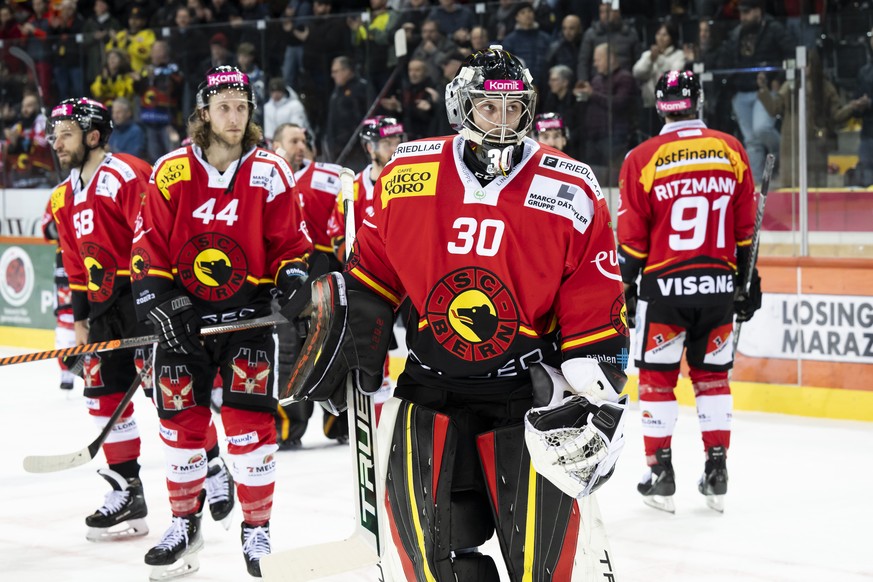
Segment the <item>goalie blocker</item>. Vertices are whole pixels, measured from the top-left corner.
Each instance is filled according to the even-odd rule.
[[[280,399],[280,404],[309,400],[318,402],[331,414],[338,415],[346,409],[346,378],[350,372],[355,388],[369,394],[375,392],[381,387],[385,360],[392,336],[393,307],[369,293],[347,289],[342,274],[333,271],[312,282],[312,308],[309,334],[298,359],[296,367]]]

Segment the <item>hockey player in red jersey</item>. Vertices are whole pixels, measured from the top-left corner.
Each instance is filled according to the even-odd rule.
[[[281,303],[288,301],[304,282],[311,244],[302,219],[291,169],[281,157],[257,147],[262,131],[252,120],[255,103],[248,77],[233,66],[211,68],[196,92],[196,108],[187,128],[193,144],[167,154],[156,163],[146,195],[141,221],[132,250],[134,298],[139,319],[151,322],[160,338],[155,353],[156,402],[167,464],[167,483],[173,520],[160,542],[146,553],[145,562],[155,567],[152,575],[160,579],[193,571],[198,567],[196,553],[203,545],[200,524],[205,495],[203,488],[207,473],[204,448],[210,416],[210,395],[217,370],[223,379],[222,418],[243,518],[241,537],[247,571],[260,577],[259,559],[270,552],[269,524],[275,476],[276,433],[274,419],[277,402],[275,363],[276,347],[272,330],[261,328],[235,332],[201,340],[198,333],[203,324],[245,320],[270,314],[272,294],[279,293]]]
[[[364,221],[373,216],[375,203],[374,190],[378,177],[393,155],[396,149],[405,139],[405,131],[403,125],[394,117],[376,116],[363,121],[359,134],[360,141],[370,160],[369,164],[355,176],[354,187],[354,203],[355,231],[359,229]],[[342,201],[338,195],[332,215],[328,223],[328,234],[331,239],[334,251],[340,261],[345,261],[345,219],[343,213]]]
[[[58,233],[64,268],[69,278],[75,345],[142,335],[149,330],[136,320],[131,293],[129,262],[130,242],[151,169],[147,163],[129,155],[108,153],[105,147],[113,129],[110,114],[101,103],[85,98],[72,98],[62,102],[52,110],[49,122],[49,139],[61,165],[71,173],[51,194],[51,211]],[[147,509],[139,473],[140,437],[134,415],[134,405],[130,403],[102,447],[109,467],[97,471],[112,487],[102,507],[86,518],[88,540],[96,541],[146,535],[148,530],[145,520]],[[102,429],[137,376],[134,349],[84,355],[82,361],[68,360],[73,366],[82,368],[89,411],[98,426]]]
[[[339,165],[314,162],[314,143],[311,132],[295,124],[281,124],[276,130],[272,142],[275,151],[287,161],[294,173],[304,219],[313,242],[313,253],[310,259],[310,266],[319,265],[317,258],[321,257],[322,272],[340,270],[342,265],[334,253],[328,230],[328,224],[340,192]],[[279,405],[277,412],[277,441],[280,449],[298,448],[314,409],[313,403],[309,401]],[[276,327],[279,338],[279,356],[278,373],[280,386],[287,385],[302,342],[301,335],[305,335],[297,329],[298,325],[293,323]],[[346,415],[336,417],[324,411],[323,428],[325,436],[343,443],[348,442],[348,424]]]
[[[576,498],[587,495],[609,479],[622,446],[626,397],[619,398],[625,379],[622,369],[628,345],[623,294],[606,201],[590,167],[524,136],[532,129],[536,98],[530,74],[518,59],[497,45],[471,55],[445,90],[449,122],[461,134],[401,144],[377,181],[373,192],[374,214],[363,222],[345,272],[315,281],[313,295],[321,307],[347,313],[341,343],[334,328],[323,334],[322,351],[297,369],[313,369],[292,385],[293,394],[344,405],[345,372],[351,369],[356,387],[368,391],[378,388],[394,310],[406,296],[413,304],[407,334],[409,356],[392,399],[385,404],[378,429],[379,449],[384,451],[385,513],[390,532],[382,563],[394,580],[453,582],[497,582],[497,565],[477,549],[496,531],[509,579],[566,582],[605,576],[588,569],[587,559],[604,560],[604,555],[586,544]]]
[[[756,276],[751,300],[734,301],[737,280],[743,280],[755,223],[755,191],[746,151],[734,137],[708,128],[698,117],[703,102],[699,79],[689,71],[669,71],[660,78],[656,87],[656,108],[666,122],[660,133],[629,152],[621,171],[618,219],[619,258],[631,322],[635,311],[634,358],[640,370],[639,388],[646,459],[649,468],[638,487],[648,505],[674,512],[675,479],[671,460],[671,436],[679,414],[675,393],[683,350],[690,368],[706,460],[699,488],[710,506],[721,511],[727,487],[726,459],[730,443],[732,404],[728,373],[733,363],[733,317],[746,322],[760,303],[760,279]],[[636,281],[641,273],[639,292]]]
[[[534,123],[534,129],[535,137],[537,141],[561,151],[565,151],[569,137],[568,128],[565,126],[563,118],[559,113],[548,112],[536,115]]]

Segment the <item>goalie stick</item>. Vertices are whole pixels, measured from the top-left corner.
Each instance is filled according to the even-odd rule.
[[[744,274],[744,280],[740,282],[739,297],[748,297],[750,292],[754,268],[757,261],[764,211],[769,188],[770,181],[775,162],[775,156],[772,154],[768,154],[765,160],[765,165],[762,180],[761,190],[757,202],[756,215],[753,238],[751,244],[747,268]],[[736,355],[738,347],[742,325],[743,322],[737,322],[734,331],[734,335],[733,354]]]
[[[102,352],[149,345],[158,341],[158,335],[149,335],[84,344],[72,347],[22,354],[0,358],[0,366],[51,359],[84,354]],[[259,318],[205,327],[200,331],[200,335],[211,335],[240,330],[286,323],[287,319],[280,314],[273,314]]]
[[[344,540],[308,546],[266,556],[260,561],[263,578],[272,582],[302,582],[372,566],[378,566],[378,582],[389,582],[381,565],[381,558],[387,533],[382,503],[384,499],[383,482],[379,475],[374,398],[355,389],[350,374],[347,378],[347,410],[352,452],[356,522],[353,534]],[[345,221],[346,259],[351,255],[355,240],[354,197],[353,191],[354,173],[349,168],[342,168],[340,174]]]
[[[127,405],[132,399],[145,376],[151,372],[152,358],[145,360],[142,370],[137,374],[137,378],[126,392],[107,423],[95,440],[85,447],[72,453],[56,455],[43,455],[29,456],[24,459],[23,464],[25,471],[32,473],[44,473],[60,471],[82,465],[93,459],[108,436],[114,426],[121,417]],[[200,331],[200,335],[206,336],[261,327],[267,327],[288,321],[279,314],[274,314],[269,316],[236,322],[205,327]],[[141,336],[130,340],[144,343],[128,344],[120,347],[132,347],[151,344],[157,341],[157,336]],[[101,344],[85,344],[77,347],[85,347]],[[109,351],[107,350],[84,350],[89,351]],[[143,341],[151,337],[152,341]],[[128,340],[111,340],[115,342]]]

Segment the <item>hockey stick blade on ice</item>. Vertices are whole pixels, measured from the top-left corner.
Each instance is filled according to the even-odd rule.
[[[135,380],[125,393],[108,421],[97,437],[87,446],[73,453],[54,455],[45,455],[27,456],[23,461],[23,468],[30,473],[47,473],[60,471],[76,467],[85,464],[94,458],[131,401],[139,387],[147,375],[151,373],[152,363],[151,358],[147,358],[142,369],[137,375]]]
[[[142,369],[133,383],[128,389],[106,425],[95,439],[87,446],[77,451],[65,454],[28,456],[23,461],[24,470],[31,473],[46,473],[64,470],[76,467],[86,463],[94,458],[114,426],[121,417],[128,404],[132,399],[145,376],[151,372],[151,359],[147,359]],[[200,333],[205,336],[260,327],[266,327],[288,321],[278,313],[260,318],[232,323],[215,325],[203,328]],[[157,341],[157,336],[140,336],[144,338],[154,337],[153,341],[138,345],[148,345]],[[122,347],[133,347],[128,344]]]
[[[765,160],[765,165],[762,177],[762,183],[757,205],[756,210],[756,215],[753,238],[751,244],[747,268],[744,274],[744,280],[740,282],[739,294],[744,297],[749,296],[753,275],[754,268],[756,264],[760,242],[761,231],[766,201],[769,190],[769,186],[775,163],[775,156],[772,154],[768,154]],[[739,343],[742,321],[735,324],[734,335],[733,354],[736,355]]]
[[[31,362],[77,355],[109,351],[150,345],[158,341],[158,335],[148,335],[130,338],[109,340],[100,342],[90,343],[72,347],[22,354],[0,358],[0,366]],[[288,322],[280,313],[259,318],[205,327],[200,331],[200,335],[211,335],[252,328],[269,326]]]

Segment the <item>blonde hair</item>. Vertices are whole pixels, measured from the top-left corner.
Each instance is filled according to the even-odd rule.
[[[187,128],[187,132],[192,142],[203,150],[207,149],[211,143],[212,139],[212,130],[209,122],[205,120],[202,114],[203,109],[198,109],[193,112],[188,121]],[[263,141],[263,133],[261,128],[253,121],[249,119],[242,141],[242,151],[246,152]]]

